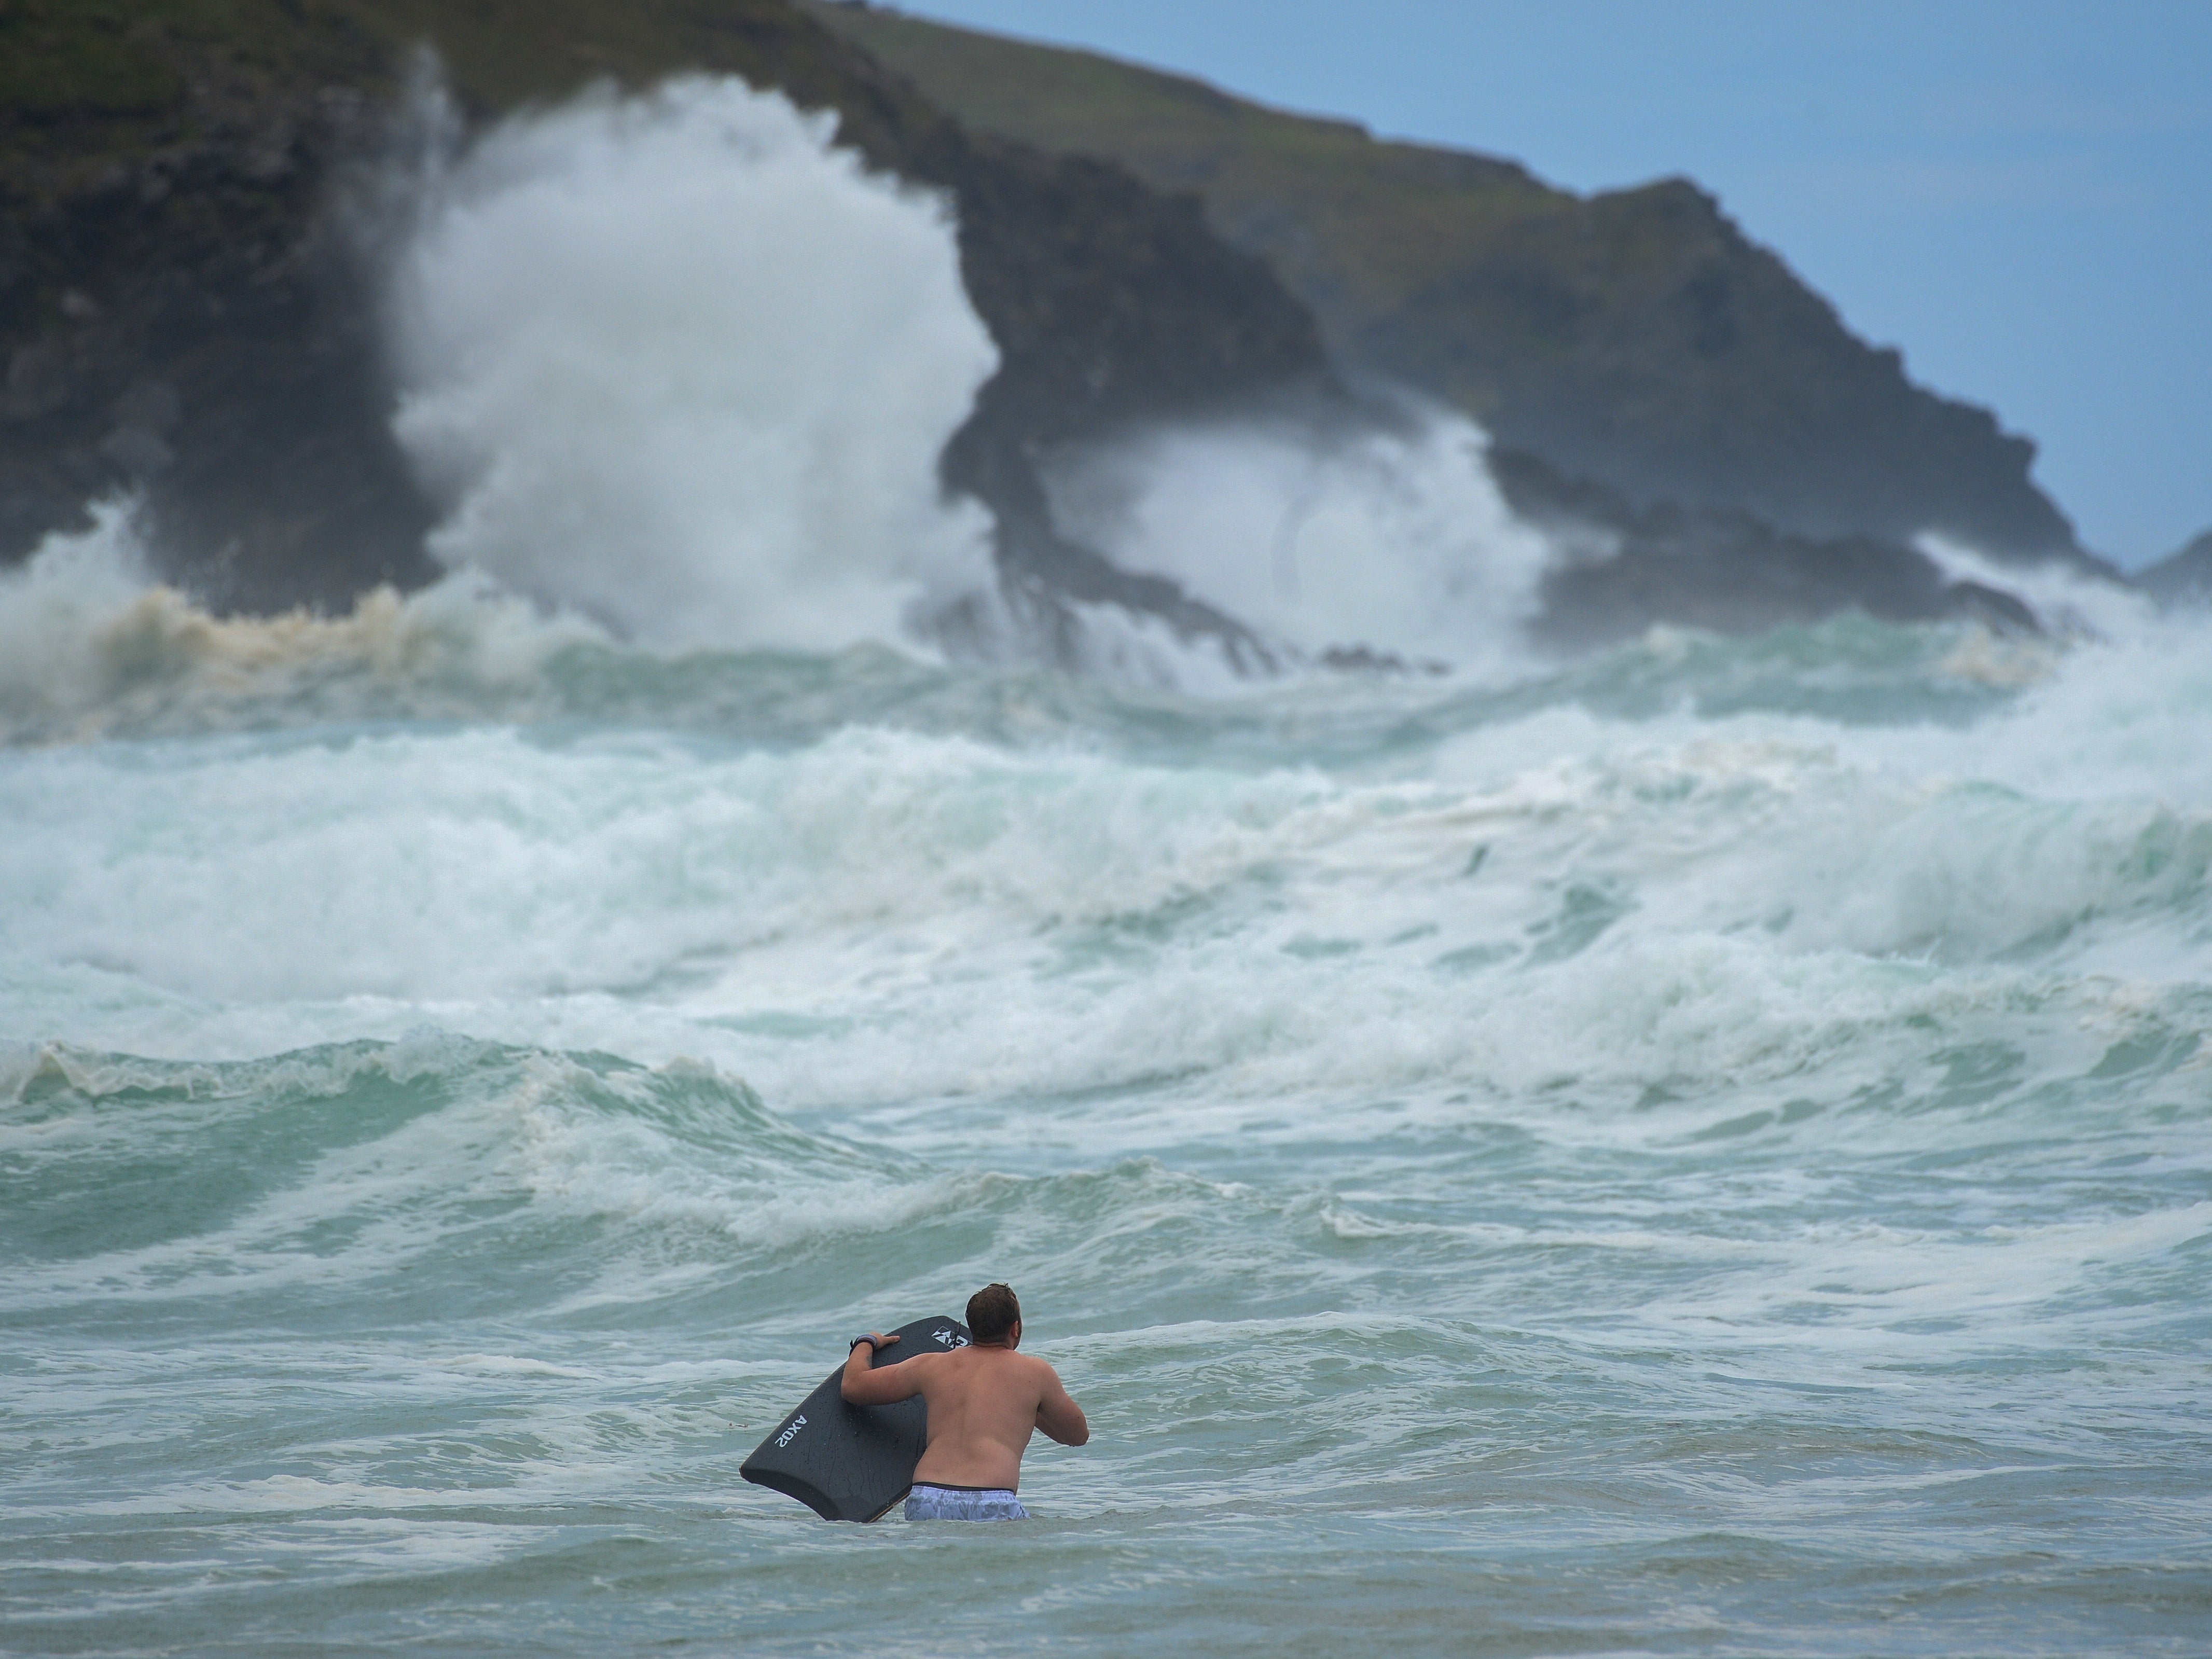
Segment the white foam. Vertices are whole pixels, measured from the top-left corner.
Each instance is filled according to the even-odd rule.
[[[1113,603],[1073,605],[1078,660],[1071,666],[1079,672],[1121,686],[1222,696],[1234,691],[1259,665],[1239,660],[1217,636],[1180,637],[1162,618],[1130,611]]]
[[[604,1381],[598,1373],[525,1356],[479,1353],[461,1354],[447,1362],[453,1369],[491,1376],[592,1382]]]
[[[1158,762],[1124,756],[861,728],[773,750],[647,736],[540,738],[482,726],[0,753],[0,988],[18,1031],[179,1056],[247,1055],[422,1023],[548,1048],[709,1059],[744,1076],[775,1106],[884,1112],[1133,1090],[1137,1102],[1107,1114],[1006,1109],[1005,1128],[1111,1151],[1201,1122],[1301,1122],[1384,1095],[1429,1111],[1455,1093],[1595,1135],[1686,1136],[1819,1077],[1823,1100],[1918,1071],[1930,1048],[2000,1035],[2028,1073],[2082,1076],[2107,1048],[2191,1023],[2212,921],[2212,678],[2202,624],[2171,619],[2057,653],[2045,678],[1966,725],[1873,726],[1774,713],[1623,718],[1562,702],[1330,770],[1236,736],[1237,765],[1206,763],[1206,718],[1232,734],[1339,706],[1354,728],[1407,696],[1305,686],[1253,692],[1211,714],[1163,702],[1162,720],[1198,730],[1191,753]],[[544,1200],[591,1209],[725,1224],[724,1194],[592,1166],[594,1140],[547,1132],[526,1184]],[[1630,1110],[1648,1084],[1698,1079],[1727,1108]],[[756,1214],[763,1235],[805,1238],[828,1215],[809,1195]]]
[[[2126,597],[2102,615],[2102,636],[2077,641],[2015,701],[1965,733],[1938,731],[1854,735],[1849,740],[1856,749],[1880,742],[1891,765],[1993,781],[2049,800],[2136,799],[2190,811],[2212,803],[2212,632],[2203,616],[2150,617]]]
[[[2027,564],[1995,560],[1974,547],[1936,532],[1926,532],[1915,538],[1915,545],[1953,581],[1968,580],[2021,597],[2043,623],[2063,635],[2112,639],[2138,636],[2157,611],[2154,603],[2142,592],[2086,574],[2059,560]]]
[[[854,729],[794,752],[710,753],[645,738],[548,746],[493,731],[359,736],[341,745],[191,747],[162,757],[76,749],[11,757],[0,947],[23,1006],[68,1007],[68,1036],[190,1054],[400,1030],[424,1018],[512,1041],[721,1061],[784,1108],[1064,1095],[1144,1084],[1149,1103],[1083,1126],[1085,1145],[1134,1146],[1191,1105],[1170,1079],[1198,1078],[1218,1118],[1270,1101],[1295,1121],[1346,1092],[1466,1091],[1549,1115],[1563,1088],[1610,1117],[1657,1078],[1695,1077],[1760,1091],[1810,1070],[1831,1098],[1925,1052],[1932,1036],[2003,1029],[2041,1065],[2078,1074],[2200,976],[2212,819],[2139,797],[2043,800],[1974,780],[1970,765],[1988,730],[1881,732],[1771,715],[1621,722],[1564,708],[1474,731],[1398,779],[1141,765],[1105,755],[1010,752],[968,740]],[[533,1130],[520,1179],[545,1202],[722,1224],[723,1197],[605,1155],[605,1140],[552,1124]],[[845,1200],[814,1194],[755,1211],[749,1227],[801,1238]],[[84,995],[86,964],[184,1001]],[[1636,1135],[1693,1133],[1705,1117],[1640,1116]],[[55,972],[79,988],[33,1000]]]
[[[1487,436],[1462,416],[1430,410],[1399,425],[1330,432],[1282,420],[1171,425],[1061,457],[1049,477],[1056,512],[1072,533],[1100,547],[1124,568],[1167,576],[1262,633],[1310,653],[1364,647],[1492,677],[1528,665],[1519,629],[1538,610],[1537,584],[1552,553],[1543,537],[1511,516],[1486,468]]]
[[[995,365],[995,350],[964,295],[949,214],[938,200],[872,174],[831,143],[830,123],[733,80],[684,77],[635,99],[599,91],[564,108],[510,118],[423,184],[426,200],[393,272],[392,312],[403,395],[396,431],[449,511],[430,544],[441,560],[489,570],[513,590],[585,611],[649,643],[829,649],[862,641],[912,640],[936,607],[992,592],[985,515],[974,504],[939,500],[937,456]]]
[[[121,619],[141,599],[148,585],[144,549],[137,532],[135,503],[117,498],[92,507],[93,525],[83,532],[52,532],[21,568],[0,572],[0,718],[10,727],[54,712],[65,715],[91,711],[115,689],[115,681],[128,673],[127,654],[103,648],[125,629]]]
[[[605,640],[602,630],[569,612],[549,614],[492,590],[484,578],[463,574],[404,599],[387,586],[362,595],[349,613],[326,618],[301,611],[264,617],[218,617],[173,586],[156,581],[129,501],[99,503],[88,532],[51,534],[21,568],[0,574],[0,743],[93,738],[118,729],[203,730],[278,718],[340,717],[386,707],[435,714],[443,703],[471,713],[486,702],[527,697],[547,661],[569,645]]]

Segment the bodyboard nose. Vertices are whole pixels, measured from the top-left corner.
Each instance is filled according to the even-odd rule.
[[[743,1479],[794,1498],[826,1519],[866,1522],[878,1519],[907,1495],[927,1443],[927,1407],[919,1398],[886,1406],[855,1407],[841,1398],[842,1365],[838,1366],[759,1443],[739,1468]],[[969,1345],[966,1326],[947,1316],[913,1321],[896,1331],[901,1341],[874,1355],[873,1365],[894,1364],[923,1352],[940,1352]]]

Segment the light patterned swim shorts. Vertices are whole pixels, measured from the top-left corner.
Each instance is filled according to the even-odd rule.
[[[1026,1520],[1030,1516],[1012,1490],[944,1486],[917,1481],[906,1501],[904,1513],[907,1520],[995,1521]]]

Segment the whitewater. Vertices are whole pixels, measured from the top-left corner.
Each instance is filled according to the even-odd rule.
[[[1091,534],[1304,653],[1360,643],[1428,666],[1243,680],[1132,618],[1095,617],[1099,674],[951,649],[933,618],[990,601],[987,514],[934,491],[933,459],[994,362],[960,292],[944,206],[870,177],[780,101],[704,81],[539,113],[428,169],[391,275],[400,434],[444,500],[445,583],[332,617],[224,618],[149,577],[148,529],[117,502],[0,586],[0,1650],[25,1653],[1013,1652],[2056,1654],[2200,1652],[2212,1625],[2212,659],[2206,624],[2048,577],[2044,638],[1841,618],[1738,641],[1661,629],[1593,657],[1549,660],[1518,642],[1547,550],[1488,489],[1476,432],[1441,418],[1325,449],[1270,426],[1146,435],[1054,481]],[[744,1455],[866,1328],[953,1311],[1002,1278],[1093,1425],[1090,1446],[1032,1449],[1024,1527],[834,1526],[737,1477]]]

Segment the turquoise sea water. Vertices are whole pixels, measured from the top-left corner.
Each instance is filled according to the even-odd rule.
[[[50,658],[0,679],[0,1648],[13,1653],[1335,1653],[2186,1654],[2212,1646],[2212,660],[2191,625],[2159,623],[2064,648],[1849,621],[1735,643],[1661,634],[1594,661],[1485,682],[1325,679],[1204,699],[918,664],[894,653],[646,655],[449,592],[327,623],[218,624],[156,594],[70,635],[46,614]],[[1025,1527],[835,1526],[737,1477],[743,1455],[866,1327],[954,1310],[988,1278],[1018,1286],[1031,1336],[1091,1414],[1090,1447],[1033,1449]]]

